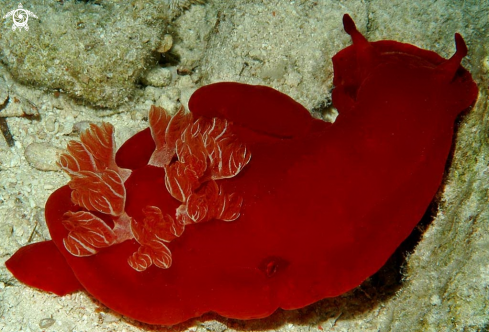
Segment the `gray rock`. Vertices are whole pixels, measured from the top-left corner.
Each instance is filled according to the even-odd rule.
[[[155,61],[153,52],[157,49],[169,18],[169,3],[154,0],[127,2],[105,1],[100,5],[90,2],[68,1],[46,1],[39,0],[30,2],[24,7],[36,14],[38,19],[31,17],[28,22],[30,27],[28,32],[21,33],[5,28],[0,36],[0,47],[2,59],[13,76],[21,83],[37,85],[52,89],[60,89],[72,97],[98,107],[109,108],[116,107],[131,97],[143,72],[152,66]],[[18,2],[11,0],[2,2],[3,8],[17,8]]]

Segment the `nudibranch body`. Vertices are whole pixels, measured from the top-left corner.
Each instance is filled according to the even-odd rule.
[[[46,219],[53,240],[21,248],[6,264],[18,279],[32,286],[62,294],[84,289],[110,308],[136,320],[154,324],[173,325],[211,311],[227,317],[242,319],[266,317],[278,308],[291,309],[300,308],[323,298],[337,296],[356,287],[379,269],[418,223],[440,186],[452,142],[454,121],[458,114],[472,105],[477,97],[477,88],[470,75],[459,63],[467,51],[461,36],[456,35],[457,52],[447,60],[432,52],[393,41],[368,42],[358,31],[350,17],[345,15],[344,26],[354,43],[333,57],[334,77],[333,103],[340,114],[333,125],[312,118],[306,109],[289,97],[271,88],[226,82],[213,84],[198,89],[189,100],[190,115],[180,112],[172,117],[154,106],[150,113],[150,128],[133,136],[116,153],[111,125],[93,126],[81,136],[81,142],[70,144],[60,163],[71,176],[70,183],[53,193],[46,204]],[[50,268],[37,272],[41,263]]]

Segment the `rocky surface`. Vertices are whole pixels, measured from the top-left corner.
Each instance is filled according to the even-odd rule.
[[[132,98],[143,72],[156,63],[156,51],[160,45],[169,20],[168,7],[155,1],[136,1],[132,2],[114,1],[93,2],[71,1],[33,1],[28,4],[30,11],[35,13],[38,19],[31,17],[28,22],[30,29],[28,33],[22,33],[17,29],[13,32],[11,18],[3,21],[3,28],[0,37],[0,58],[18,82],[64,92],[82,102],[104,108],[114,108]],[[18,1],[4,1],[3,8],[17,8]]]

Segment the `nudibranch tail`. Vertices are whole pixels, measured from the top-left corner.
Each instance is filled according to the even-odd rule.
[[[100,127],[92,123],[90,128],[81,134],[81,142],[71,141],[67,148],[68,152],[60,156],[59,166],[71,177],[69,185],[72,190],[72,202],[90,211],[96,211],[117,216],[123,214],[126,194],[123,182],[130,176],[130,170],[122,169],[117,166],[115,162],[115,152],[114,129],[112,125],[104,122]]]
[[[241,144],[231,130],[232,124],[225,119],[217,118],[208,119],[200,118],[194,121],[180,111],[168,122],[164,137],[168,143],[170,137],[180,137],[175,140],[175,148],[167,149],[165,153],[175,150],[174,155],[168,155],[164,158],[174,159],[176,154],[177,160],[168,165],[163,166],[166,172],[165,183],[168,192],[176,199],[182,203],[182,207],[177,215],[183,224],[194,223],[215,219],[231,221],[237,219],[242,202],[238,195],[226,195],[214,181],[235,176],[249,163],[252,155],[245,145]],[[151,117],[161,119],[165,117],[156,113],[165,111],[159,108],[153,108]],[[152,133],[163,132],[157,128],[152,128]],[[159,160],[164,159],[157,157],[150,160]],[[161,151],[156,150],[153,156]]]
[[[224,194],[221,187],[217,185],[216,181],[212,180],[207,182],[199,191],[189,196],[186,209],[188,217],[195,223],[206,221],[213,219],[228,221],[236,220],[239,216],[241,207],[243,201],[241,197],[233,193],[231,194]]]
[[[66,249],[73,255],[79,257],[89,256],[97,253],[99,249],[111,246],[116,240],[116,236],[112,229],[102,220],[89,212],[83,211],[73,212],[69,211],[64,215],[63,224],[68,231],[69,229],[69,234],[63,241]]]
[[[163,167],[170,163],[175,153],[176,143],[180,136],[184,128],[188,126],[192,120],[192,117],[190,113],[186,114],[182,108],[172,117],[168,115],[166,111],[163,108],[152,106],[149,115],[149,123],[153,139],[156,145],[157,146],[148,164],[156,166]]]
[[[72,141],[67,146],[68,153],[62,154],[60,158],[59,164],[62,169],[70,175],[74,172],[85,171],[100,172],[109,169],[116,171],[124,181],[131,175],[129,170],[119,168],[115,162],[115,153],[116,149],[114,137],[114,129],[112,125],[104,122],[101,126],[91,124],[89,128],[80,135],[80,142]]]
[[[149,115],[151,133],[156,147],[148,164],[164,169],[166,190],[173,198],[181,203],[179,207],[170,213],[164,212],[165,207],[149,205],[142,208],[143,218],[137,219],[129,216],[125,210],[126,200],[126,188],[124,182],[132,171],[119,168],[115,162],[114,128],[109,124],[93,125],[81,135],[81,142],[69,142],[68,152],[62,155],[59,163],[62,168],[71,178],[69,185],[72,190],[71,197],[73,203],[81,207],[87,211],[67,212],[64,216],[63,224],[69,232],[63,242],[65,247],[72,255],[82,257],[96,254],[102,249],[129,239],[134,239],[141,245],[127,260],[129,265],[136,271],[144,271],[152,265],[165,269],[172,265],[172,256],[167,244],[183,234],[186,225],[217,219],[225,221],[233,221],[239,217],[243,199],[237,193],[225,193],[223,189],[216,181],[236,176],[250,161],[251,153],[232,132],[232,124],[226,120],[218,118],[207,119],[201,118],[194,120],[191,114],[186,114],[182,108],[173,116],[168,115],[163,108],[152,106]],[[90,211],[103,213],[114,222],[114,228]]]
[[[72,190],[72,202],[90,211],[96,211],[116,216],[121,215],[124,211],[125,198],[126,194],[122,178],[114,171],[110,169],[99,172],[85,171],[75,172],[71,174],[71,180],[68,184]]]
[[[103,122],[100,126],[93,124],[84,132],[80,136],[80,142],[72,141],[67,146],[68,152],[60,156],[59,166],[72,178],[67,185],[72,189],[71,198],[73,203],[88,211],[68,212],[64,215],[63,224],[69,232],[68,236],[63,240],[66,249],[75,256],[87,256],[95,254],[100,249],[122,242],[131,237],[130,230],[130,219],[125,212],[126,190],[123,182],[130,176],[131,170],[119,168],[115,162],[115,150],[114,129],[112,125]],[[89,211],[95,211],[112,216],[115,226],[112,230],[104,221]]]
[[[170,115],[162,109],[156,106],[152,105],[148,116],[149,120],[149,124],[151,129],[151,134],[156,146],[156,150],[153,154],[153,158],[150,160],[149,164],[157,166],[161,166],[166,165],[171,161],[172,153],[171,151],[167,151],[168,145],[165,144],[166,141],[165,136],[166,130],[171,119]]]
[[[183,233],[185,226],[168,214],[163,214],[160,208],[153,206],[146,206],[143,210],[145,217],[141,223],[133,219],[131,224],[131,228],[135,238],[141,246],[128,260],[129,265],[134,269],[138,271],[143,271],[153,264],[158,267],[168,269],[172,263],[172,258],[171,253],[165,244],[180,236]]]

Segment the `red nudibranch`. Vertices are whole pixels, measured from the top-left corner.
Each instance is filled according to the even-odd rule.
[[[333,57],[334,75],[333,103],[340,114],[333,125],[312,118],[306,109],[286,95],[267,87],[224,82],[201,87],[191,96],[188,115],[182,110],[170,117],[162,108],[152,107],[149,116],[150,128],[133,136],[116,153],[111,124],[93,125],[81,135],[81,142],[71,142],[59,165],[72,177],[70,183],[54,192],[46,203],[46,219],[53,240],[24,246],[6,262],[7,267],[19,280],[29,285],[61,295],[83,289],[113,310],[140,321],[155,324],[172,325],[211,311],[227,317],[245,319],[266,317],[278,308],[291,309],[300,308],[324,298],[337,296],[356,287],[378,270],[418,223],[440,186],[451,146],[455,117],[475,102],[478,90],[470,75],[460,64],[467,51],[462,36],[455,34],[457,52],[447,61],[433,52],[393,41],[368,42],[358,31],[350,17],[345,14],[343,24],[354,43]]]

